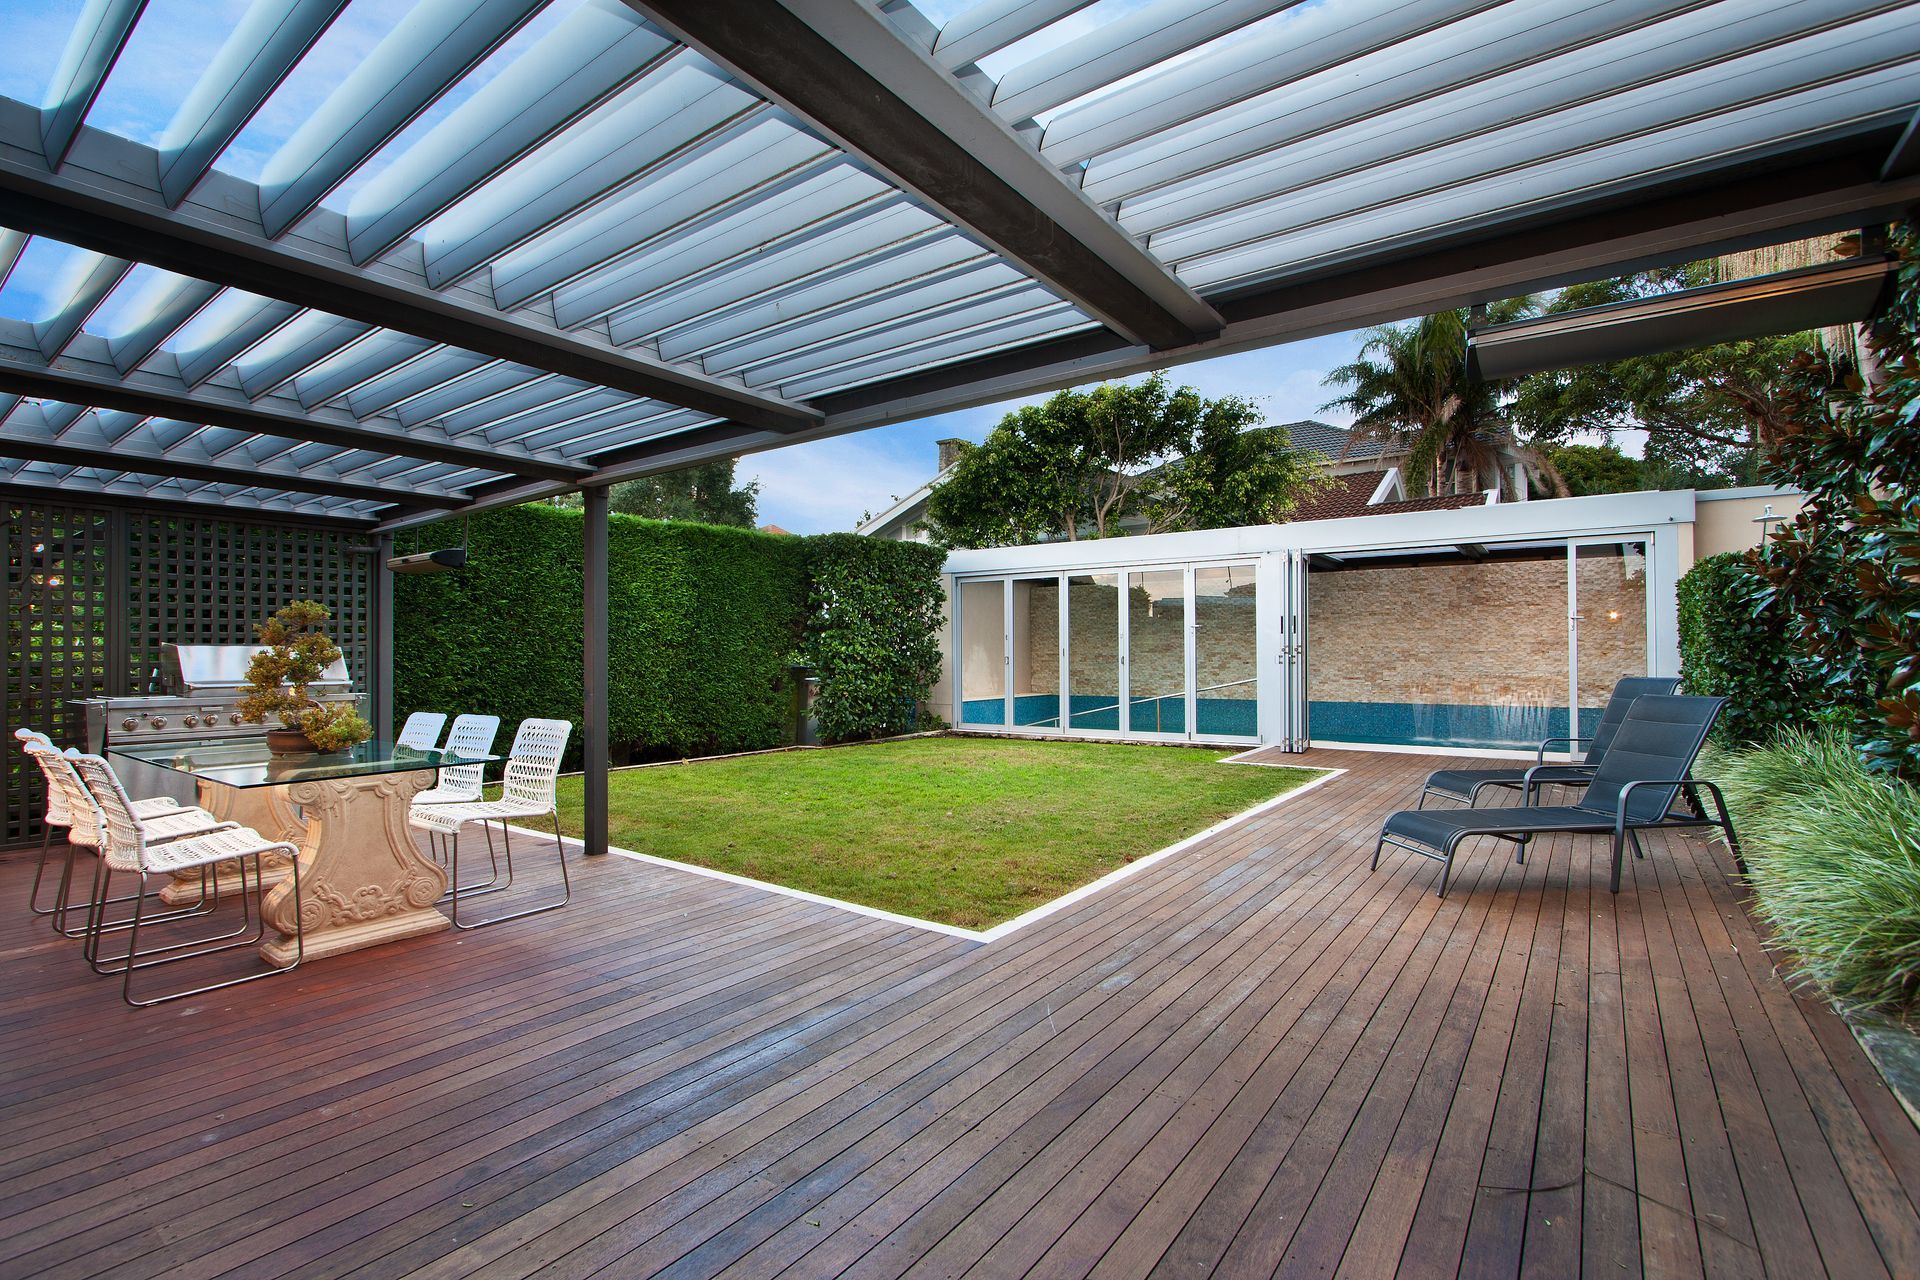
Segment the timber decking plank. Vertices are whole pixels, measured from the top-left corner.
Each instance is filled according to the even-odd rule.
[[[1447,1274],[1920,1275],[1920,1139],[1835,1016],[1779,978],[1718,846],[1663,832],[1618,897],[1605,892],[1605,842],[1554,836],[1516,868],[1505,845],[1467,851],[1442,902],[1433,863],[1390,856],[1376,875],[1365,867],[1380,820],[1447,758],[1320,751],[1281,762],[1336,765],[1348,773],[1011,936],[985,946],[623,858],[579,862],[572,909],[477,935],[427,937],[313,964],[286,979],[160,1010],[126,1011],[37,917],[0,915],[0,1125],[0,1278],[536,1275],[808,1276],[1178,1274]],[[32,859],[0,863],[0,889],[17,907]]]

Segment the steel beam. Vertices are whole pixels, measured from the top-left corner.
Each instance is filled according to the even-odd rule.
[[[1044,284],[1133,343],[1160,350],[1189,346],[1217,332],[1219,316],[1104,212],[1081,194],[1027,142],[869,4],[851,0],[626,0],[640,10],[964,229],[1031,273]]]
[[[375,531],[378,517],[332,515],[302,508],[299,504],[277,501],[242,505],[218,498],[170,498],[153,496],[150,489],[121,482],[105,485],[78,486],[0,474],[0,500],[15,499],[97,507],[116,507],[217,519],[264,518],[277,525],[297,525],[363,531]]]
[[[584,852],[589,855],[606,855],[609,844],[609,633],[608,578],[609,545],[608,488],[594,486],[584,491],[583,552],[583,686]]]
[[[704,413],[747,421],[775,430],[798,430],[819,424],[811,407],[661,359],[638,349],[618,347],[592,332],[563,329],[529,312],[504,313],[468,291],[428,288],[411,253],[364,268],[354,263],[344,244],[344,221],[317,216],[286,240],[268,239],[248,204],[259,200],[259,190],[213,173],[179,209],[168,208],[157,187],[131,176],[158,170],[153,150],[85,128],[67,167],[55,174],[24,144],[20,105],[0,98],[0,225],[193,277]]]
[[[282,408],[267,402],[249,401],[241,392],[211,383],[189,390],[179,379],[144,371],[121,377],[108,365],[104,371],[87,369],[78,359],[52,365],[17,346],[0,342],[0,392],[232,429],[255,434],[556,480],[578,481],[592,468],[553,456],[531,454],[479,440],[471,443],[430,430],[369,424],[337,410]]]
[[[162,451],[119,444],[91,444],[71,439],[72,430],[60,437],[26,434],[10,423],[0,429],[0,456],[77,467],[128,471],[139,474],[223,484],[237,484],[389,504],[445,509],[468,505],[472,500],[465,495],[403,486],[389,486],[312,474],[286,464],[196,460],[174,456]]]

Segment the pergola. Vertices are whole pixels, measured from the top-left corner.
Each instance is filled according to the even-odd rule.
[[[974,5],[819,0],[423,0],[387,26],[297,127],[262,138],[261,114],[365,14],[368,0],[260,0],[209,52],[152,141],[122,136],[89,121],[109,79],[141,76],[142,25],[166,20],[139,0],[92,0],[67,35],[40,103],[0,98],[0,280],[37,238],[71,247],[66,293],[36,315],[0,319],[0,489],[11,495],[311,522],[363,530],[388,549],[393,531],[457,514],[584,489],[588,849],[605,850],[606,486],[629,478],[1069,385],[1899,216],[1920,200],[1920,5],[1859,0],[1342,0],[988,0]],[[238,139],[268,156],[248,178],[221,168]]]

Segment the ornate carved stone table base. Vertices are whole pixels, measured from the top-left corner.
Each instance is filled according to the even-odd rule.
[[[447,870],[421,853],[406,822],[411,798],[434,781],[432,769],[300,782],[255,790],[285,793],[284,800],[298,805],[305,818],[300,838],[300,900],[295,904],[291,878],[271,890],[263,906],[267,924],[282,935],[263,944],[261,954],[273,965],[290,965],[297,955],[292,935],[296,910],[305,935],[304,957],[309,960],[448,928],[451,921],[433,907],[447,887]]]
[[[241,788],[213,783],[203,778],[197,780],[197,804],[217,818],[247,826],[272,839],[302,844],[307,826],[282,786]],[[203,888],[199,871],[182,873],[160,892],[160,900],[173,906],[198,902]],[[218,864],[221,892],[252,891],[253,864],[250,859],[243,870],[237,861]],[[262,879],[269,888],[290,878],[290,859],[276,854],[262,859]],[[248,883],[239,884],[243,873]]]

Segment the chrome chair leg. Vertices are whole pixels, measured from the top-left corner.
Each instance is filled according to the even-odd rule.
[[[104,904],[96,916],[95,927],[89,939],[88,961],[96,973],[106,977],[121,972],[128,966],[139,968],[166,960],[149,960],[147,964],[137,963],[142,959],[202,947],[208,952],[228,949],[249,944],[227,940],[243,937],[252,926],[252,914],[246,903],[245,868],[242,862],[240,870],[243,912],[240,925],[231,931],[140,950],[133,936],[142,920],[144,900],[153,894],[142,892],[134,898],[134,916],[127,921],[109,922],[104,920]],[[144,923],[148,925],[212,914],[219,902],[219,869],[216,863],[201,867],[201,894],[193,906],[145,916]],[[101,953],[101,940],[104,932],[128,932],[128,951],[104,957]],[[104,881],[110,886],[112,871],[107,867]],[[209,947],[213,942],[226,945]],[[141,875],[143,890],[146,876]]]
[[[259,896],[261,909],[257,931],[252,939],[143,965],[127,965],[123,977],[122,997],[132,1007],[145,1007],[206,993],[286,973],[298,967],[304,958],[304,934],[296,910],[294,914],[295,956],[292,963],[281,969],[273,969],[146,999],[136,999],[133,994],[133,973],[137,969],[248,945],[255,945],[264,938],[266,927],[264,915],[264,898],[267,891],[263,881],[264,869],[260,853],[251,854],[254,862],[254,893]],[[300,901],[300,877],[299,858],[291,859],[294,903]],[[246,895],[245,859],[241,859],[242,897]],[[134,931],[136,938],[141,904],[135,903]]]
[[[43,823],[43,838],[29,899],[30,908],[34,915],[47,916],[54,915],[59,905],[58,899],[54,906],[45,908],[39,907],[39,892],[49,856],[52,824]],[[65,851],[64,860],[67,873],[70,874],[72,859],[72,846],[63,842]],[[62,885],[66,883],[67,874],[63,874]]]
[[[451,921],[456,928],[466,930],[475,929],[543,913],[565,907],[570,901],[570,877],[567,869],[564,845],[561,835],[556,812],[553,816],[555,842],[563,883],[563,892],[559,900],[466,924],[459,919],[459,905],[461,898],[479,894],[455,893],[451,900]],[[510,842],[506,821],[502,819],[503,841],[506,847],[509,882],[512,874]],[[457,883],[459,842],[457,836],[453,840],[454,882]],[[497,888],[482,891],[486,893],[499,892]]]
[[[513,882],[510,842],[504,831],[506,825],[503,820],[503,841],[506,845],[506,876],[502,881],[499,858],[492,840],[490,827],[485,821],[481,824],[488,844],[490,867],[490,879],[465,886],[457,885],[457,876],[450,872],[448,889],[438,901],[444,903],[451,901],[456,892],[467,898],[485,896],[509,889]],[[452,842],[457,853],[458,835],[444,837]]]

